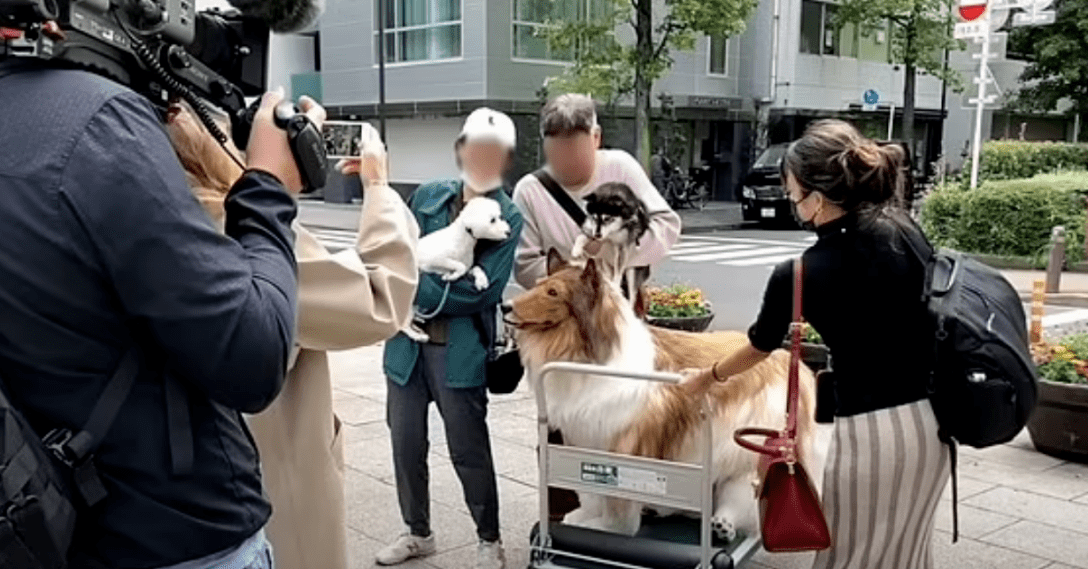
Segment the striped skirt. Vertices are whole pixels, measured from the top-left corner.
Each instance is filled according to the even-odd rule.
[[[822,494],[824,509],[832,536],[832,547],[817,554],[813,569],[930,569],[933,565],[931,547],[935,509],[949,477],[949,448],[938,439],[936,420],[928,400],[913,403],[854,416],[836,418],[833,437],[825,471]]]

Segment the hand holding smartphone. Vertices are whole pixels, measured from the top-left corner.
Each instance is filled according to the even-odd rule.
[[[340,160],[337,166],[343,175],[358,174],[362,177],[365,186],[377,184],[385,185],[388,178],[387,154],[385,146],[377,130],[370,123],[347,121],[325,121],[323,131],[328,157]]]

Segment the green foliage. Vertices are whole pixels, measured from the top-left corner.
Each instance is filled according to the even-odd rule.
[[[1037,367],[1039,374],[1042,379],[1057,383],[1078,384],[1088,384],[1088,379],[1086,379],[1078,373],[1075,365],[1070,361],[1062,359],[1054,359]]]
[[[1072,100],[1074,111],[1088,112],[1088,16],[1088,0],[1056,0],[1049,9],[1056,10],[1056,20],[1054,24],[1017,28],[1009,35],[1009,54],[1032,62],[1020,77],[1023,86],[1016,99],[1016,106],[1025,110],[1046,111],[1057,110],[1062,100]]]
[[[1054,226],[1061,225],[1066,228],[1066,254],[1070,263],[1084,259],[1084,230],[1086,210],[1084,192],[1088,187],[1088,172],[1068,172],[1059,174],[1046,174],[1027,179],[985,182],[975,190],[964,190],[960,185],[947,185],[932,192],[923,205],[922,222],[926,233],[935,244],[966,252],[994,255],[1025,257],[1041,260],[1048,253],[1051,231]]]
[[[979,180],[1007,180],[1032,177],[1039,174],[1088,169],[1088,144],[1079,144],[1056,142],[988,141],[982,146],[979,176]],[[963,176],[969,176],[970,168],[970,159],[963,168]]]
[[[1068,336],[1062,339],[1060,344],[1065,347],[1074,354],[1077,359],[1088,361],[1088,334],[1083,333]]]
[[[892,56],[894,62],[914,66],[932,76],[945,79],[954,87],[961,85],[962,80],[957,71],[944,68],[943,54],[945,49],[956,50],[965,48],[965,44],[952,37],[952,26],[958,19],[957,0],[843,0],[838,5],[835,21],[836,26],[840,28],[847,24],[855,24],[861,27],[882,27],[890,20],[892,24]]]
[[[824,342],[821,335],[810,325],[806,323],[802,338],[802,341],[805,342],[815,344],[823,344]]]

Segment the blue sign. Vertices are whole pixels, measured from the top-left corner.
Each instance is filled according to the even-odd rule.
[[[879,101],[879,95],[874,89],[868,89],[863,95],[863,102],[868,105],[876,105]]]

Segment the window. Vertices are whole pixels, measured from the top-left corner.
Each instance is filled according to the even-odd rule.
[[[385,58],[388,63],[435,60],[456,58],[462,55],[461,26],[461,0],[378,0],[384,2],[385,18]]]
[[[513,58],[553,61],[570,61],[574,59],[574,50],[569,48],[560,48],[551,44],[547,38],[540,35],[548,26],[548,22],[598,21],[611,17],[611,0],[513,0]]]
[[[711,36],[709,41],[708,74],[718,76],[728,76],[728,38],[724,36]]]
[[[840,48],[842,37],[845,33],[854,34],[853,27],[846,26],[841,29],[836,28],[835,21],[835,16],[838,9],[836,5],[810,0],[802,0],[800,52],[821,55],[840,55]],[[848,47],[853,50],[853,43]]]

